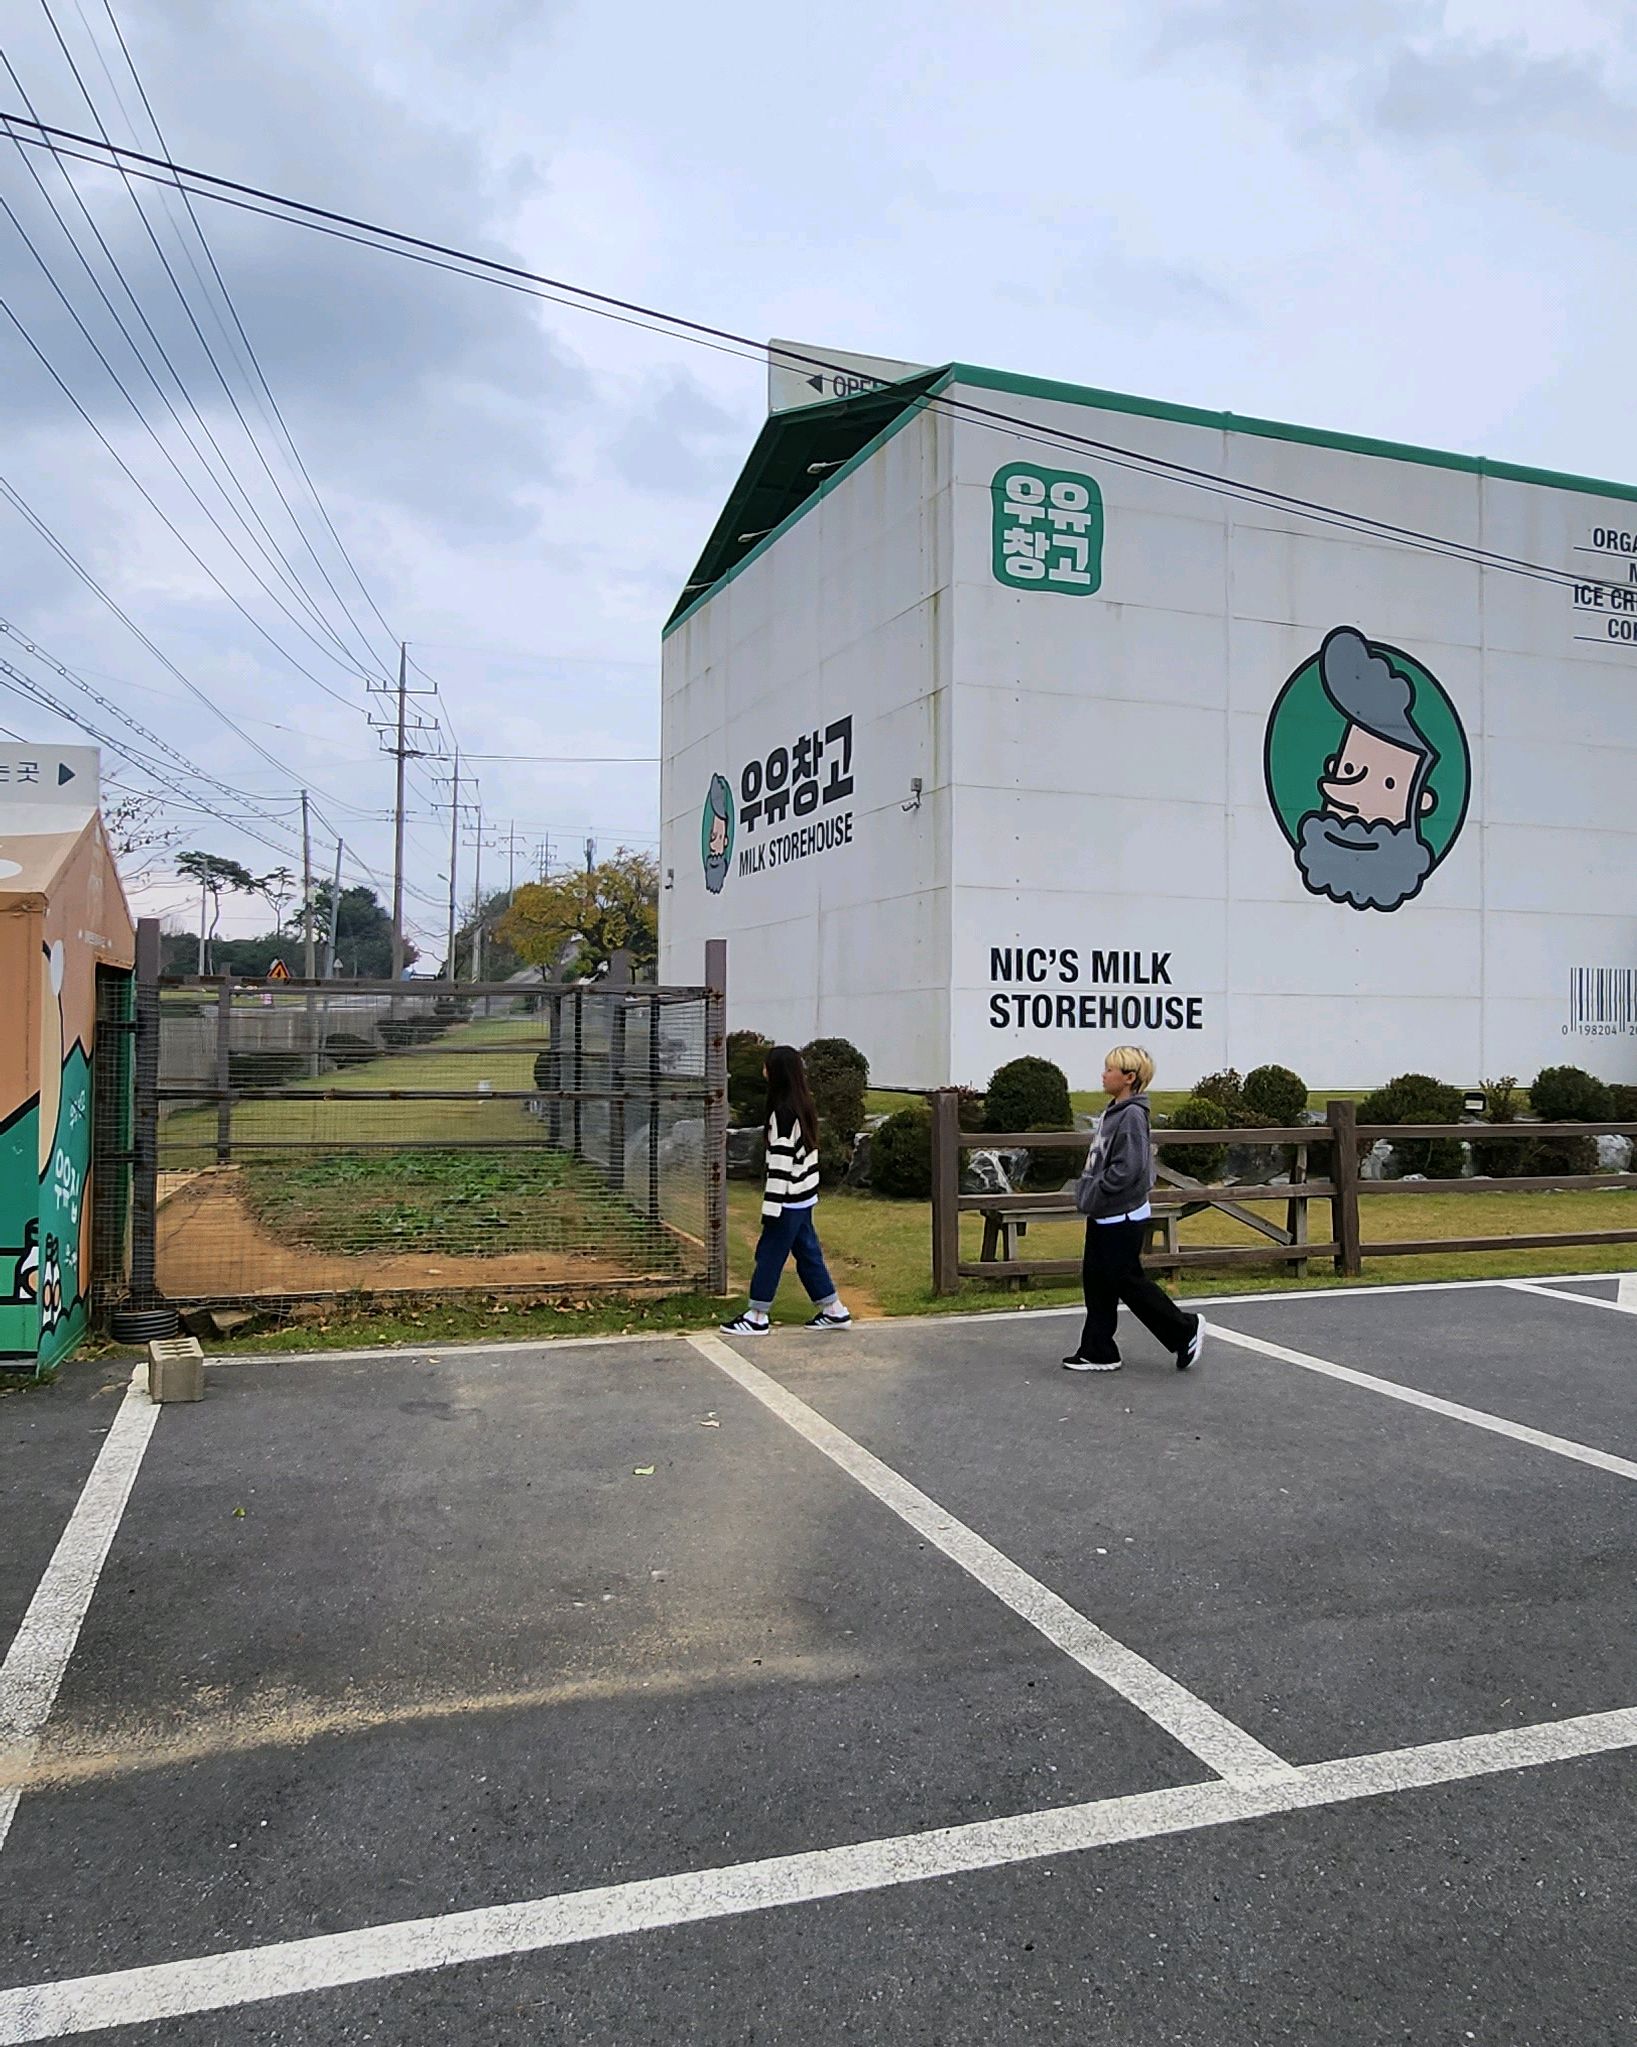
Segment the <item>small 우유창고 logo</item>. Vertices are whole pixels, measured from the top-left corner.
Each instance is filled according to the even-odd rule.
[[[735,813],[732,789],[726,778],[718,772],[712,776],[702,814],[701,827],[701,855],[706,887],[713,894],[720,893],[729,872],[735,834]]]
[[[1470,797],[1470,754],[1459,715],[1437,679],[1410,655],[1344,626],[1328,633],[1319,651],[1290,676],[1272,707],[1264,736],[1264,776],[1269,803],[1293,851],[1304,886],[1312,893],[1359,910],[1393,911],[1414,898],[1460,834]]]

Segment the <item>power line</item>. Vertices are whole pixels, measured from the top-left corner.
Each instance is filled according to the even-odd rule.
[[[152,166],[169,175],[152,181],[179,185],[183,178],[194,180],[193,195],[264,212],[268,208],[225,196],[236,193],[278,209],[268,216],[358,241],[346,228],[377,238],[361,244],[422,260],[453,257],[459,274],[544,296],[568,293],[559,302],[763,361],[766,348],[751,337],[559,280],[506,263],[139,152],[121,150],[68,130],[28,121],[44,138],[58,138]],[[921,406],[991,424],[1039,445],[1085,449],[1116,465],[1163,475],[1190,487],[1297,514],[1312,521],[1376,535],[1405,546],[1567,588],[1586,579],[1569,572],[1259,485],[1067,429],[1046,429],[1026,417],[943,393],[916,398]],[[821,370],[841,367],[818,355],[789,349],[788,358]],[[104,156],[79,159],[108,169]],[[58,149],[57,141],[45,139],[37,146]]]
[[[187,319],[242,429],[300,538],[365,651],[366,664],[376,658],[307,538],[300,522],[250,425],[206,335],[151,223],[134,187],[121,171],[128,195]],[[41,0],[41,5],[64,57],[97,127],[105,148],[113,148],[105,125],[52,11],[49,0]],[[322,618],[315,603],[313,608],[325,630],[332,634],[346,661],[350,664],[355,659],[337,633]]]

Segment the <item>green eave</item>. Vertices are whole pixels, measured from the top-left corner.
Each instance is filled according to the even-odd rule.
[[[929,399],[954,388],[1050,401],[1410,463],[1637,503],[1637,486],[1446,451],[1137,397],[1119,392],[954,363],[872,393],[772,416],[765,424],[711,537],[663,630],[666,636],[784,532],[797,518],[898,432]],[[1005,430],[1005,406],[978,400],[964,416]],[[818,476],[809,473],[813,464],[826,465]]]
[[[908,421],[927,394],[947,382],[947,370],[932,370],[872,392],[772,415],[765,423],[711,535],[663,630],[668,635],[721,584],[733,578],[812,503],[820,499]]]

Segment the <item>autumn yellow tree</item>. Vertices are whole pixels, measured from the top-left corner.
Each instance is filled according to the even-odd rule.
[[[651,855],[623,851],[585,872],[574,872],[518,888],[494,935],[527,963],[582,979],[594,973],[619,949],[629,952],[635,972],[652,971],[657,963],[658,865]]]

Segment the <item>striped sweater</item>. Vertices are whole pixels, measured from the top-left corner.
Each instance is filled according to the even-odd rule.
[[[799,1121],[794,1120],[788,1132],[782,1132],[776,1117],[770,1117],[767,1130],[766,1177],[762,1214],[765,1219],[778,1219],[788,1207],[810,1207],[817,1199],[819,1183],[819,1166],[817,1154],[807,1146]]]

